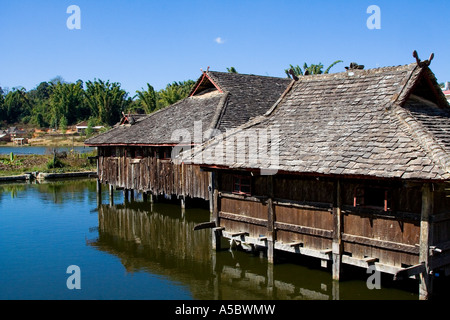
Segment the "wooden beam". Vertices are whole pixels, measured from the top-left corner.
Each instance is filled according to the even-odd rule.
[[[368,257],[366,257],[361,260],[364,260],[366,263],[371,264],[378,261],[378,258]]]
[[[214,221],[209,221],[211,222],[206,222],[198,224],[194,226],[193,230],[199,230],[211,228],[215,228],[216,226],[216,222]]]
[[[425,272],[425,266],[422,262],[421,264],[415,265],[401,270],[394,274],[394,280],[401,280],[406,279],[410,277],[415,276],[424,272]]]
[[[344,233],[342,236],[342,240],[348,243],[352,243],[384,249],[402,252],[415,254],[419,254],[419,249],[417,246],[394,242],[375,239],[361,236],[357,236]]]
[[[243,222],[251,224],[260,226],[267,227],[268,223],[268,221],[264,219],[256,218],[232,213],[224,212],[221,211],[219,214],[219,217],[225,219],[239,222]]]
[[[287,244],[292,247],[296,247],[298,246],[303,247],[303,242],[294,242]]]
[[[267,206],[267,239],[268,237],[267,244],[267,255],[269,263],[273,263],[275,259],[275,255],[274,244],[276,240],[275,221],[276,220],[275,215],[273,200],[274,196],[274,190],[273,192],[274,184],[274,177],[275,176],[271,175],[266,178],[267,184],[267,191],[268,195]]]
[[[318,210],[323,211],[327,211],[331,212],[333,207],[331,203],[316,202],[298,201],[284,199],[276,198],[274,200],[274,204],[281,206],[294,207],[294,208],[305,209]]]
[[[239,232],[231,233],[230,236],[233,237],[239,237],[248,235],[248,232],[241,231],[243,232]]]
[[[329,230],[321,229],[310,227],[296,225],[282,222],[275,222],[275,228],[278,230],[290,231],[293,232],[308,235],[321,237],[325,238],[332,239],[333,235],[333,232]]]
[[[432,292],[432,278],[430,275],[431,270],[430,267],[431,258],[430,253],[430,248],[432,236],[432,229],[430,226],[430,217],[433,212],[433,192],[429,183],[425,183],[422,188],[422,205],[421,212],[420,233],[419,256],[419,263],[424,264],[424,271],[419,276],[420,281],[419,288],[419,300],[428,300]]]
[[[343,244],[342,240],[343,226],[342,203],[342,197],[341,182],[339,179],[334,182],[333,203],[333,221],[332,244],[332,276],[333,280],[339,280],[340,278],[342,260]]]

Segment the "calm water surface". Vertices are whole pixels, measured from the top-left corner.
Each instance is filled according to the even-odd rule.
[[[73,180],[39,184],[0,184],[0,299],[157,299],[161,300],[222,299],[280,299],[284,300],[299,299],[417,299],[417,284],[398,287],[396,283],[382,279],[382,290],[369,290],[366,285],[367,275],[348,272],[346,278],[338,284],[332,281],[330,270],[321,269],[318,261],[300,261],[282,258],[274,265],[268,265],[265,258],[261,255],[226,249],[217,253],[211,249],[210,230],[193,231],[193,227],[200,222],[209,221],[209,211],[204,209],[187,209],[183,213],[178,203],[144,203],[138,196],[135,202],[124,205],[121,192],[115,192],[114,204],[110,204],[106,190],[102,195],[102,205],[97,206],[95,180]],[[68,290],[66,283],[69,276],[66,268],[71,265],[78,265],[81,271],[81,289]]]

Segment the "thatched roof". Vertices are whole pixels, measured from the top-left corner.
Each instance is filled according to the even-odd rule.
[[[272,169],[278,172],[324,175],[364,176],[368,177],[439,180],[450,179],[450,107],[428,66],[415,64],[366,70],[354,70],[333,74],[304,76],[292,84],[280,100],[270,111],[233,131],[208,141],[194,152],[195,159],[188,153],[183,154],[182,160],[220,168],[249,169]],[[239,136],[251,136],[245,148],[239,151],[236,146]],[[263,157],[266,146],[276,157]],[[235,150],[235,156],[231,157],[229,150]],[[223,157],[219,152],[227,149]],[[279,140],[273,133],[279,132]],[[270,141],[262,133],[266,132]]]
[[[208,137],[203,133],[212,129],[217,129],[223,132],[227,129],[236,127],[243,124],[253,117],[263,114],[273,105],[285,90],[291,81],[289,79],[264,76],[205,71],[197,81],[188,97],[172,105],[153,113],[131,125],[120,125],[104,133],[86,140],[85,144],[90,146],[113,145],[173,145],[180,142],[179,134],[188,134],[193,142],[200,143]],[[194,139],[197,135],[200,127],[200,141]]]

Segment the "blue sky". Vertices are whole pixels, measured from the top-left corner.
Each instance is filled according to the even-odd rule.
[[[290,64],[323,63],[326,67],[338,58],[344,61],[332,68],[330,72],[340,72],[353,61],[370,68],[407,64],[413,62],[412,51],[417,50],[421,59],[427,59],[433,51],[435,55],[431,68],[440,82],[450,81],[450,45],[447,35],[450,7],[448,0],[415,1],[347,0],[340,1],[264,0],[151,1],[95,0],[40,0],[0,0],[0,86],[12,88],[22,86],[29,90],[34,88],[41,82],[60,76],[67,81],[102,79],[120,83],[131,96],[149,83],[159,90],[172,81],[196,80],[203,69],[223,71],[232,66],[242,73],[285,77],[284,71]],[[378,5],[381,13],[381,29],[370,30],[365,22],[372,15],[366,12],[369,5]],[[66,22],[71,15],[66,12],[70,4],[80,7],[81,29],[68,30]]]

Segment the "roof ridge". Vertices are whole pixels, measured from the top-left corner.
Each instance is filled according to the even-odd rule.
[[[209,134],[206,138],[206,139],[210,139],[214,134],[213,130],[217,130],[222,116],[226,108],[228,97],[230,93],[226,91],[216,107],[216,110],[213,118],[211,122],[211,126],[210,126],[209,130],[211,130]]]
[[[219,71],[212,70],[208,70],[207,73],[216,73],[233,76],[242,76],[259,77],[277,79],[289,79],[291,78],[266,75],[251,74],[245,73],[234,73]]]
[[[413,139],[429,157],[434,163],[438,165],[448,174],[450,174],[450,154],[447,153],[441,143],[437,140],[435,136],[431,133],[412,115],[410,111],[399,105],[397,105],[393,108],[393,112],[406,132],[406,133],[410,135]]]

